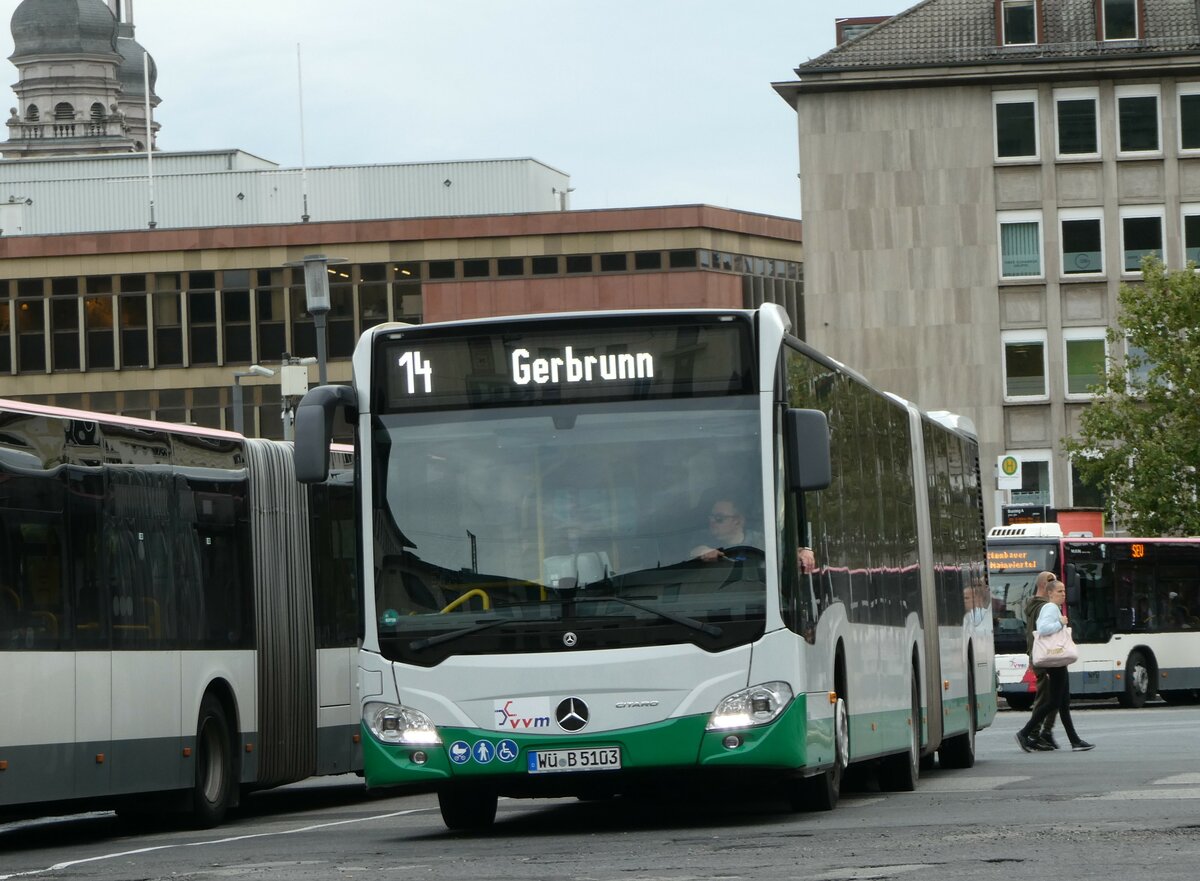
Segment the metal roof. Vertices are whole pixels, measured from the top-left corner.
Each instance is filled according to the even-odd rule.
[[[557,194],[569,189],[569,176],[533,158],[301,168],[285,168],[240,150],[153,154],[154,223],[158,229],[295,223],[307,218],[312,221],[346,221],[555,211],[561,208]],[[0,233],[5,236],[118,231],[148,228],[150,217],[150,165],[145,154],[0,161]]]

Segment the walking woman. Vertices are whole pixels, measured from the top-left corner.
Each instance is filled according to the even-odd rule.
[[[1036,707],[1028,722],[1016,735],[1019,746],[1026,752],[1043,749],[1034,735],[1041,730],[1042,722],[1056,709],[1064,731],[1068,735],[1073,751],[1085,751],[1093,749],[1094,745],[1081,739],[1074,728],[1070,713],[1070,700],[1069,679],[1067,667],[1045,667],[1038,670],[1046,676],[1046,684],[1049,689],[1049,700]],[[1060,631],[1068,621],[1061,608],[1066,598],[1065,584],[1059,580],[1046,585],[1046,602],[1039,611],[1035,627],[1037,635],[1047,636]]]

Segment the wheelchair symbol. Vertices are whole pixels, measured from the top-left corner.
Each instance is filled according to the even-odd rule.
[[[516,743],[510,739],[500,740],[496,747],[496,756],[501,762],[508,763],[512,763],[517,759],[519,751]]]

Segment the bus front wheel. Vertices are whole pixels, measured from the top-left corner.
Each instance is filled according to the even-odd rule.
[[[792,807],[797,810],[832,811],[839,801],[842,781],[849,754],[849,738],[848,713],[845,700],[839,696],[834,707],[833,727],[834,757],[832,766],[819,774],[796,781],[791,794]]]
[[[196,764],[191,817],[194,825],[199,828],[210,828],[222,823],[229,805],[233,786],[233,760],[229,726],[222,704],[210,693],[202,700],[198,720],[196,742]]]
[[[1151,668],[1145,656],[1139,650],[1131,651],[1127,661],[1124,678],[1125,684],[1124,690],[1119,694],[1118,699],[1121,706],[1127,708],[1141,708],[1153,694],[1151,683]]]
[[[495,792],[477,788],[455,787],[438,791],[439,806],[444,823],[448,829],[458,831],[467,831],[484,829],[492,825],[495,819],[498,803],[498,796]]]

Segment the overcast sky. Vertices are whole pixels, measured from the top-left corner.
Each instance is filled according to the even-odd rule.
[[[300,45],[303,91],[305,160],[309,166],[532,157],[571,175],[573,209],[700,203],[792,217],[800,216],[795,115],[769,84],[794,79],[795,66],[834,47],[836,16],[895,15],[918,0],[512,0],[134,0],[136,37],[158,63],[160,150],[239,148],[289,167],[302,164],[296,57]],[[19,0],[0,0],[6,24]],[[13,50],[7,23],[2,34],[5,59]],[[18,78],[9,64],[9,84]]]

